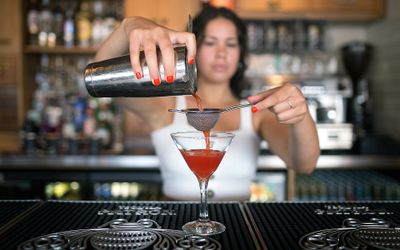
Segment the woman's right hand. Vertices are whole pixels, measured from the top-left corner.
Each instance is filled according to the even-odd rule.
[[[157,57],[157,46],[160,50],[162,58],[162,63],[164,67],[165,80],[169,83],[173,83],[175,76],[175,64],[174,45],[181,44],[185,44],[187,48],[187,53],[188,63],[193,64],[195,59],[196,51],[196,39],[193,33],[176,31],[162,26],[152,21],[142,17],[128,17],[123,20],[122,25],[125,34],[129,41],[129,51],[132,67],[135,74],[139,80],[143,75],[143,71],[141,67],[139,55],[142,49],[144,52],[150,75],[154,85],[159,85],[161,81]]]

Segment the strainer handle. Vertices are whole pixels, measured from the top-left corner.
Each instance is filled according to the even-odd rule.
[[[241,108],[247,107],[252,105],[252,104],[247,102],[247,103],[235,105],[230,106],[222,110],[221,113],[224,112],[225,112]]]
[[[174,112],[186,114],[187,113],[183,110],[179,109],[168,109],[169,112]]]

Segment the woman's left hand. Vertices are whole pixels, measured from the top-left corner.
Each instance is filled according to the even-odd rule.
[[[294,124],[298,123],[303,120],[306,115],[308,111],[307,103],[304,96],[300,90],[294,85],[290,83],[287,83],[283,85],[248,97],[248,101],[253,104],[252,111],[255,112],[262,110],[269,109],[276,117],[279,122],[285,124]]]

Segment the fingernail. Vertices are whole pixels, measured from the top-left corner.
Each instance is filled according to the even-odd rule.
[[[256,113],[258,110],[258,108],[254,106],[251,108],[252,113]]]
[[[135,74],[137,79],[141,79],[142,77],[140,72],[136,72]]]
[[[189,64],[192,65],[193,65],[195,61],[194,58],[193,58],[189,60]]]
[[[161,83],[159,78],[155,78],[154,80],[153,78],[153,84],[156,86],[160,85],[160,83]]]
[[[167,76],[166,80],[168,84],[169,83],[172,83],[174,81],[174,77],[171,75],[172,76]]]

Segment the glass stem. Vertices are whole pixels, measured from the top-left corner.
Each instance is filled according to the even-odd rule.
[[[207,199],[208,193],[207,189],[208,185],[208,180],[199,180],[200,192],[201,198],[200,211],[199,220],[202,221],[207,221],[209,220],[208,216]]]

